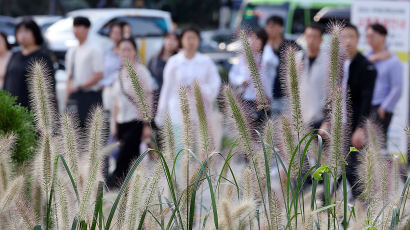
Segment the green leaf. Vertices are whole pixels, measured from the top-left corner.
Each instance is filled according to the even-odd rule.
[[[38,225],[34,227],[34,230],[41,230],[41,226],[39,225]]]
[[[326,173],[330,173],[331,172],[329,167],[325,164],[324,164],[314,172],[312,176],[314,179],[319,181],[323,180],[322,175],[322,174],[326,172]]]
[[[352,146],[350,148],[350,152],[358,152],[360,151],[356,148]]]

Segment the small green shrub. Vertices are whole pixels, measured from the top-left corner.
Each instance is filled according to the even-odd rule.
[[[3,136],[7,134],[14,133],[17,137],[17,143],[11,156],[14,165],[20,165],[24,162],[30,159],[34,156],[35,152],[36,140],[36,134],[34,124],[34,118],[30,111],[26,108],[22,106],[16,104],[16,98],[11,96],[9,93],[3,90],[0,90],[0,136]]]

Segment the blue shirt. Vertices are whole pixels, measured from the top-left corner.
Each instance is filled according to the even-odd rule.
[[[106,50],[104,54],[104,67],[103,78],[99,83],[100,86],[108,86],[113,84],[115,80],[115,73],[120,69],[121,65],[121,61],[118,55],[115,53],[113,48],[109,48],[111,49]]]
[[[403,80],[403,68],[401,63],[397,56],[393,54],[393,56],[387,59],[378,61],[374,63],[377,70],[377,76],[373,96],[372,101],[372,105],[379,105],[385,110],[392,113],[394,109],[401,96]],[[368,53],[366,55],[367,59],[374,53],[372,51]]]

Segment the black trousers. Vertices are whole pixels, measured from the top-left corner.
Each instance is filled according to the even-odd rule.
[[[115,188],[120,187],[128,172],[130,166],[133,160],[137,159],[140,154],[139,147],[141,142],[141,138],[144,125],[144,121],[132,121],[127,123],[117,124],[117,131],[118,139],[120,142],[120,148],[118,157],[115,171],[109,177],[106,185],[110,188]]]
[[[69,98],[67,104],[67,112],[72,113],[77,113],[80,123],[80,127],[85,128],[87,123],[87,119],[90,114],[90,113],[94,107],[98,105],[102,105],[102,94],[101,90],[99,91],[87,91],[79,90],[79,91],[72,93]]]
[[[393,114],[394,113],[388,112],[387,111],[384,118],[380,118],[377,111],[379,109],[380,105],[375,105],[377,106],[372,106],[371,111],[371,116],[381,128],[384,135],[385,140],[386,142],[388,128],[390,124]]]

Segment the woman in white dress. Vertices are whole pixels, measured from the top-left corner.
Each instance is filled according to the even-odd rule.
[[[182,48],[178,53],[170,58],[167,63],[164,70],[163,84],[160,95],[157,114],[155,118],[156,124],[160,127],[164,124],[165,116],[167,112],[169,113],[173,124],[177,132],[181,128],[182,120],[179,97],[179,90],[181,86],[185,87],[189,89],[193,89],[194,83],[197,82],[203,95],[204,103],[207,111],[211,111],[220,89],[221,80],[216,66],[210,58],[197,51],[200,43],[200,34],[197,29],[190,27],[183,30],[180,37]],[[194,107],[194,101],[191,104],[191,115],[195,122],[196,113]],[[193,90],[188,90],[191,94]],[[193,98],[193,96],[188,97]]]

